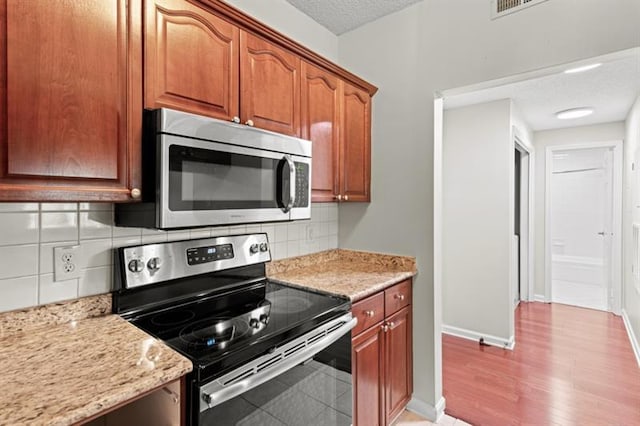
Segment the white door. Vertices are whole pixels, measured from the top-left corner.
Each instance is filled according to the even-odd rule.
[[[561,303],[606,311],[610,310],[610,291],[612,284],[612,268],[613,192],[613,148],[601,148],[575,149],[563,151],[554,151],[552,157],[550,222],[551,232],[551,302]]]

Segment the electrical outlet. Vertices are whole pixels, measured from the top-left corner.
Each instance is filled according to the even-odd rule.
[[[75,245],[71,246],[54,247],[54,281],[63,281],[81,277],[83,257],[81,253],[79,245]]]
[[[314,229],[312,225],[311,224],[307,224],[309,225],[306,225],[305,234],[305,241],[309,243],[314,241]]]

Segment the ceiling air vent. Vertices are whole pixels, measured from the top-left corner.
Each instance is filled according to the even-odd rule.
[[[492,19],[516,12],[535,5],[543,2],[548,0],[491,0],[491,15]]]

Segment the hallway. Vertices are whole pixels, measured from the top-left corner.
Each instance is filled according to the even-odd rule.
[[[484,345],[443,334],[443,380],[447,414],[475,425],[605,425],[640,425],[640,370],[633,353],[622,319],[609,313],[558,304],[521,303],[516,312],[516,344],[514,352]]]

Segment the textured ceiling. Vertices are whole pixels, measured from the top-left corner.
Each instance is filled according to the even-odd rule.
[[[624,121],[634,101],[640,93],[640,53],[626,58],[605,63],[600,67],[590,71],[574,74],[559,73],[543,77],[483,90],[453,96],[445,98],[445,108],[448,109],[501,99],[511,98],[533,131],[619,121]],[[596,108],[594,114],[583,118],[568,120],[559,120],[555,117],[554,112],[584,106]]]
[[[347,32],[381,17],[402,9],[412,4],[416,3],[421,0],[303,0],[286,0],[292,5],[332,32],[337,35]]]

